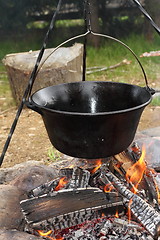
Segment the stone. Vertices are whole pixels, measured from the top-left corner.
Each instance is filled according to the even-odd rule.
[[[143,131],[141,132],[144,134],[151,137],[160,137],[160,127],[156,127],[154,128],[150,128]]]
[[[42,166],[36,166],[28,168],[27,171],[25,168],[25,173],[22,174],[18,176],[13,180],[10,183],[10,184],[15,186],[20,190],[26,192],[28,192],[37,187],[45,183],[54,179],[58,174],[54,169],[44,165]]]
[[[160,145],[160,137],[153,137],[145,135],[143,135],[143,137],[136,140],[136,143],[140,146],[141,150],[143,145],[146,153],[145,156],[145,160],[147,163],[148,167],[153,168],[157,171],[160,171],[160,151],[159,153]]]
[[[17,164],[12,167],[6,168],[0,168],[0,184],[7,183],[8,183],[13,180],[17,177],[25,173],[30,172],[33,167],[37,167],[40,166],[41,168],[45,168],[49,175],[52,174],[53,174],[53,176],[57,173],[55,172],[57,171],[52,168],[48,167],[45,165],[44,165],[43,161],[28,161],[26,162],[22,162],[24,163]]]
[[[12,240],[10,239],[15,240],[32,240],[43,239],[39,237],[37,237],[36,236],[26,233],[27,232],[22,232],[14,230],[2,230],[1,228],[0,233],[0,240]]]
[[[14,186],[8,185],[0,185],[0,194],[1,198],[0,203],[0,229],[21,229],[22,225],[22,221],[24,218],[20,206],[20,201],[24,199],[26,199],[26,195],[24,194],[20,191]]]

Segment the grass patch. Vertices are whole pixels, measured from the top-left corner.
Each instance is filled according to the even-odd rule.
[[[71,27],[84,26],[84,20],[82,19],[75,19],[73,20],[57,20],[55,25],[57,28],[61,27],[65,27],[66,28]]]
[[[54,162],[60,160],[61,160],[61,156],[62,154],[57,150],[53,147],[52,147],[48,149],[48,153],[47,153],[49,160],[49,161],[53,161]]]
[[[153,106],[160,106],[160,96],[155,96],[157,97],[153,97],[151,104]]]
[[[106,41],[101,48],[96,50],[92,47],[88,47],[88,51],[87,64],[89,66],[111,66],[116,64],[120,62],[124,59],[126,59],[133,62],[129,65],[125,65],[118,68],[112,70],[108,70],[104,72],[94,74],[87,77],[88,80],[109,80],[119,82],[123,82],[139,84],[140,86],[144,86],[144,78],[141,70],[138,63],[129,51],[121,45],[110,40],[106,40]],[[126,44],[136,53],[138,57],[143,53],[155,50],[159,50],[160,46],[160,40],[150,43],[145,40],[143,36],[132,35],[126,39],[121,40]],[[139,58],[144,68],[148,78],[149,85],[154,83],[154,81],[157,82],[157,76],[160,75],[159,68],[159,57],[152,57],[148,58]]]

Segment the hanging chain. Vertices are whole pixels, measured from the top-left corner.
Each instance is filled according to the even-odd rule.
[[[50,25],[43,42],[42,47],[37,58],[36,63],[32,72],[27,86],[23,96],[22,99],[22,100],[18,109],[14,120],[11,127],[6,141],[1,154],[0,159],[0,167],[2,164],[3,160],[8,148],[14,132],[18,122],[20,116],[25,102],[27,98],[30,94],[36,77],[37,75],[37,71],[45,49],[51,32],[53,30],[57,15],[59,12],[62,2],[62,0],[59,0],[55,13],[53,15]]]

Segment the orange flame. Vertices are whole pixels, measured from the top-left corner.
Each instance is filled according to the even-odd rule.
[[[101,166],[102,164],[102,160],[101,159],[97,159],[96,162],[96,166],[91,172],[92,174],[96,172]]]
[[[115,214],[115,218],[119,218],[119,216],[118,209],[117,209]]]
[[[54,238],[50,236],[49,235],[54,231],[50,230],[48,232],[44,233],[43,231],[39,230],[36,231],[38,232],[40,236],[50,238],[48,239],[55,240],[61,240],[65,239],[62,237]]]
[[[131,219],[131,207],[130,207],[132,203],[132,199],[130,199],[128,206],[128,220],[130,223]]]
[[[44,233],[43,231],[39,230],[36,231],[41,235],[39,236],[47,236],[51,234],[52,232],[52,230],[47,231],[49,232]]]
[[[64,187],[68,182],[69,181],[65,178],[67,177],[62,177],[59,181],[59,182],[55,189],[53,190],[58,191]]]
[[[144,173],[146,170],[146,164],[144,158],[145,160],[145,156],[146,152],[143,146],[142,150],[142,154],[138,161],[132,166],[129,168],[126,174],[126,179],[134,185],[134,188],[130,190],[133,191],[135,193],[137,192],[137,188],[143,177]]]

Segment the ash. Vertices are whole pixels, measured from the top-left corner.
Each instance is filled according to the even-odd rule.
[[[68,233],[62,233],[62,235],[63,239],[68,240],[98,240],[96,239],[103,240],[153,240],[153,238],[149,235],[145,229],[135,222],[129,222],[128,220],[120,218],[112,218],[108,219],[105,217],[94,221],[87,222],[80,226],[79,228],[75,229],[70,229],[69,228]]]

